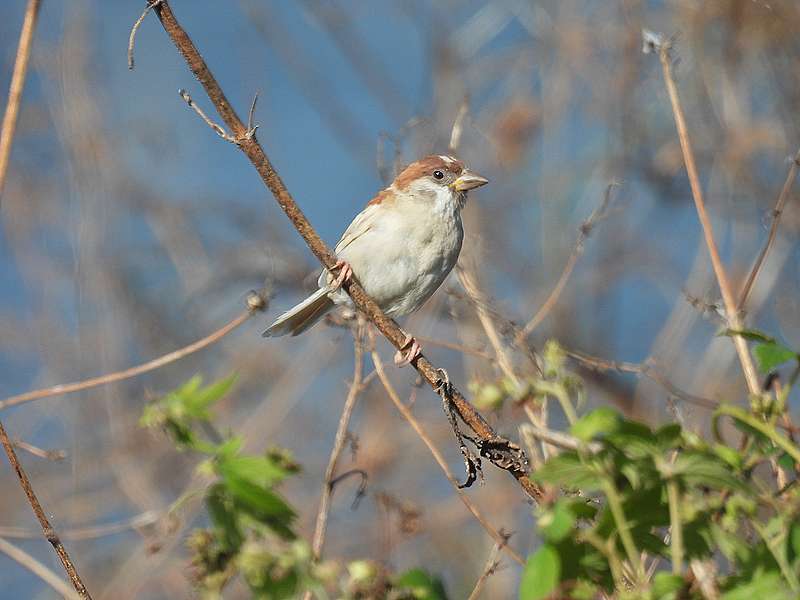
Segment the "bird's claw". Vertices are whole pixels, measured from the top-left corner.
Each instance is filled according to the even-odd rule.
[[[352,269],[348,262],[341,259],[339,259],[334,266],[333,270],[338,269],[341,271],[333,282],[334,291],[341,288],[344,282],[348,282],[352,280],[353,273]]]
[[[421,355],[422,349],[420,345],[413,336],[407,334],[404,342],[400,350],[397,351],[394,356],[394,362],[396,366],[401,367],[411,363]]]

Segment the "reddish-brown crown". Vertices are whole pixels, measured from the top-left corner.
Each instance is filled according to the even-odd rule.
[[[408,165],[396,178],[392,184],[401,191],[406,189],[413,181],[421,177],[431,175],[434,171],[439,170],[452,173],[459,176],[464,170],[464,163],[452,157],[444,155],[430,155]],[[379,204],[383,201],[391,196],[391,191],[387,189],[382,191],[374,198],[369,203],[369,205]]]

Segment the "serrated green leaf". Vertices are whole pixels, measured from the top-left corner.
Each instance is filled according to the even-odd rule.
[[[539,482],[552,484],[570,488],[576,488],[585,491],[593,491],[601,488],[600,478],[591,467],[583,463],[575,452],[566,452],[549,459],[541,468],[531,474],[531,478]]]
[[[685,582],[681,576],[661,571],[654,576],[651,588],[651,596],[653,600],[672,600],[677,592],[684,586]]]
[[[201,389],[196,389],[191,393],[185,395],[185,404],[188,414],[197,419],[208,419],[208,408],[214,403],[222,398],[230,389],[236,381],[236,376],[235,374],[211,384]]]
[[[570,430],[573,436],[585,442],[613,433],[617,430],[622,419],[618,412],[608,407],[600,407],[590,412],[582,417],[572,425]]]
[[[630,458],[640,458],[651,456],[660,455],[662,451],[651,429],[644,424],[628,420],[624,420],[619,426],[617,431],[607,436],[606,441],[618,449]]]
[[[290,527],[295,517],[295,512],[277,493],[230,474],[223,474],[223,480],[226,490],[230,493],[236,504],[258,521],[285,539],[294,539],[294,533]]]
[[[519,600],[542,600],[551,595],[557,588],[560,582],[561,566],[559,554],[553,546],[546,544],[539,548],[536,553],[529,557],[524,568],[520,584],[519,595]]]
[[[279,466],[276,462],[265,456],[234,456],[221,460],[218,464],[218,470],[223,477],[237,477],[251,482],[262,487],[269,487],[283,480],[288,475],[287,471]]]
[[[576,519],[576,515],[572,512],[569,501],[562,499],[557,502],[539,518],[538,525],[541,533],[545,539],[551,542],[559,542],[572,532]]]
[[[712,454],[695,451],[690,451],[679,454],[672,467],[673,474],[679,476],[687,485],[708,487],[716,489],[727,489],[743,491],[751,491],[743,480],[735,476],[728,465]]]
[[[409,592],[414,600],[446,600],[446,594],[443,584],[440,579],[434,577],[422,569],[416,568],[407,571],[397,576],[394,580],[395,587],[404,588]]]
[[[214,484],[208,491],[205,499],[206,505],[211,521],[220,533],[219,537],[224,546],[226,551],[234,552],[238,550],[244,539],[238,524],[231,499],[227,495],[223,484]]]
[[[797,360],[798,354],[790,349],[776,342],[769,342],[765,343],[760,343],[753,347],[753,353],[756,359],[760,371],[765,374],[770,372],[779,366],[791,360]]]

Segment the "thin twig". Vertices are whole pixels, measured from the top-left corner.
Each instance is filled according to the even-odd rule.
[[[394,405],[423,441],[444,473],[462,502],[493,539],[498,543],[504,544],[503,549],[519,564],[524,564],[523,559],[515,551],[505,544],[503,535],[491,526],[476,506],[459,487],[459,483],[455,476],[446,463],[440,451],[418,422],[411,411],[400,399],[387,377],[381,360],[376,350],[372,349],[371,356],[377,375]]]
[[[522,423],[519,427],[523,433],[523,437],[529,435],[554,446],[569,450],[587,449],[593,453],[599,452],[602,448],[601,444],[594,442],[584,443],[570,435],[565,433],[537,426],[535,423]]]
[[[0,537],[0,552],[1,552],[37,576],[60,595],[71,600],[76,600],[82,598],[69,585],[51,570],[32,556],[20,548]]]
[[[73,529],[63,530],[60,535],[61,539],[83,540],[94,539],[134,529],[138,529],[156,523],[163,515],[155,510],[149,510],[130,518],[119,522],[82,527]],[[23,539],[31,539],[39,537],[40,533],[33,530],[16,527],[0,526],[0,537]]]
[[[238,141],[237,146],[247,156],[282,209],[311,250],[326,269],[334,270],[337,259],[313,228],[289,192],[255,136],[247,137],[247,130],[185,30],[178,23],[168,3],[164,1],[154,9],[166,32],[186,61],[189,68],[201,83],[225,124]],[[407,339],[406,334],[393,320],[386,316],[377,304],[365,292],[359,283],[354,278],[342,285],[351,298],[356,308],[365,315],[398,350],[402,349]],[[462,420],[484,441],[497,441],[499,437],[481,415],[454,386],[451,391],[454,406]],[[411,362],[413,366],[434,390],[438,388],[441,382],[438,370],[421,354]],[[509,469],[509,473],[515,477],[528,496],[535,500],[537,496],[537,489],[524,471]]]
[[[501,535],[504,535],[505,539],[504,543],[496,542],[493,546],[483,570],[467,600],[477,600],[479,597],[485,584],[489,577],[495,573],[500,564],[498,557],[501,548],[507,543],[508,535],[501,530]]]
[[[452,127],[449,145],[449,151],[452,155],[456,153],[460,145],[461,137],[463,133],[463,126],[469,111],[469,103],[468,98],[465,98],[460,106]]]
[[[26,9],[9,90],[8,100],[0,131],[0,199],[2,197],[13,141],[18,120],[19,111],[31,52],[33,34],[36,26],[41,0],[29,0]]]
[[[672,42],[649,32],[645,42],[647,48],[657,50],[662,67],[665,84],[668,92],[693,198],[701,225],[715,275],[717,279],[725,308],[727,320],[730,328],[738,331],[743,329],[737,306],[714,236],[713,229],[707,210],[684,115],[672,69],[672,61],[670,53]],[[760,390],[757,375],[745,339],[741,336],[732,336],[750,394],[758,394]]]
[[[181,97],[187,104],[191,108],[196,112],[205,123],[223,139],[231,143],[237,144],[237,138],[227,133],[224,128],[210,119],[205,113],[193,100],[187,90],[183,89],[179,89],[178,92]]]
[[[596,225],[607,217],[609,213],[608,209],[612,196],[613,189],[621,184],[613,180],[606,188],[602,202],[580,226],[578,236],[565,266],[556,284],[543,304],[519,332],[517,338],[518,344],[526,339],[530,334],[547,316],[557,303],[578,261],[585,249],[585,245]]]
[[[744,310],[750,294],[763,265],[766,257],[770,250],[777,236],[780,220],[784,210],[785,205],[789,197],[792,186],[797,174],[800,163],[800,151],[798,151],[792,160],[786,179],[774,208],[771,213],[772,221],[769,233],[766,242],[755,260],[740,294],[737,308],[739,312]]]
[[[150,0],[130,31],[127,55],[128,63],[128,70],[134,70],[134,50],[135,38],[139,28],[149,12],[151,10],[163,0]]]
[[[347,440],[347,433],[350,419],[362,387],[363,365],[363,325],[359,322],[354,333],[354,369],[353,378],[346,398],[324,477],[320,502],[312,542],[312,551],[315,558],[320,559],[324,542],[334,485],[334,476],[339,458]]]
[[[65,571],[70,579],[75,590],[80,597],[91,600],[91,597],[79,575],[70,557],[57,534],[48,520],[44,510],[38,500],[26,473],[19,461],[13,446],[4,427],[0,421],[0,438],[10,464],[16,473],[18,478],[46,538],[54,548],[60,560]]]
[[[15,439],[11,441],[15,448],[22,450],[40,458],[53,461],[60,461],[65,459],[67,455],[64,450],[46,450],[34,445],[19,439]]]
[[[565,350],[567,356],[579,362],[589,369],[600,372],[613,371],[636,374],[644,376],[664,387],[674,398],[713,410],[719,406],[719,402],[711,399],[690,394],[678,388],[661,373],[651,361],[646,361],[642,363],[634,363],[622,361],[615,361],[589,355],[585,353],[573,350]]]
[[[134,377],[159,368],[167,364],[174,362],[217,342],[245,322],[254,312],[262,310],[265,305],[263,298],[254,292],[247,298],[248,309],[222,327],[205,337],[179,349],[142,364],[123,370],[89,379],[26,392],[0,401],[0,411],[9,407],[23,403],[47,397],[72,393]]]

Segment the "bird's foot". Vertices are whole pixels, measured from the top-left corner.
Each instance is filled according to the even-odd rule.
[[[341,288],[344,282],[348,282],[352,280],[353,272],[349,263],[339,258],[334,266],[334,270],[339,268],[339,274],[333,282],[333,287],[335,291]]]
[[[406,333],[406,337],[401,349],[396,352],[394,356],[394,363],[399,367],[409,364],[420,356],[422,352],[422,348],[414,337]]]

